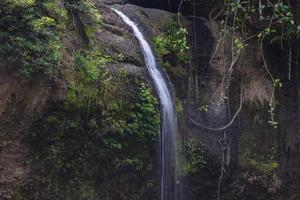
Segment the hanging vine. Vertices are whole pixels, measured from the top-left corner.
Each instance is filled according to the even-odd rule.
[[[215,57],[225,42],[225,38],[231,38],[231,63],[224,74],[221,82],[213,94],[209,99],[209,103],[219,98],[223,98],[224,90],[228,89],[228,85],[236,64],[240,57],[241,51],[248,46],[248,42],[256,39],[260,45],[261,56],[263,61],[263,66],[265,69],[273,86],[269,101],[268,102],[270,117],[269,124],[276,129],[279,123],[275,120],[275,93],[276,89],[282,86],[281,79],[275,78],[271,71],[265,55],[264,48],[266,40],[267,41],[272,43],[279,42],[283,50],[286,45],[288,48],[288,61],[287,65],[289,73],[288,74],[288,80],[291,80],[292,56],[291,39],[299,36],[300,32],[300,24],[296,19],[292,11],[290,2],[288,0],[286,3],[282,0],[278,0],[275,2],[268,0],[260,0],[256,1],[250,0],[225,0],[221,3],[219,0],[217,5],[209,14],[209,18],[213,20],[217,18],[221,20],[222,29],[221,34],[209,63],[212,63]],[[204,128],[210,128],[191,119],[193,123]],[[253,27],[259,27],[254,30]]]

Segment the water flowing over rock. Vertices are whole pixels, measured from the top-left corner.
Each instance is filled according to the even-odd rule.
[[[153,52],[150,46],[139,29],[137,25],[121,12],[115,9],[113,9],[122,19],[122,20],[132,28],[135,35],[139,41],[145,60],[146,65],[154,84],[160,100],[162,117],[161,138],[161,200],[173,200],[177,199],[177,192],[178,176],[177,172],[178,168],[176,160],[177,156],[177,122],[175,110],[173,102],[173,98],[169,87],[167,83],[167,80],[159,69],[156,62]]]

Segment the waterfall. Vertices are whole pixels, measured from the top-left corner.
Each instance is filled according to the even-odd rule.
[[[135,36],[138,40],[143,54],[146,65],[153,82],[158,95],[160,101],[161,111],[161,117],[162,121],[161,128],[161,182],[161,200],[175,200],[180,199],[177,190],[179,188],[180,182],[178,177],[177,150],[177,122],[176,115],[173,102],[173,98],[169,87],[167,81],[164,77],[162,73],[158,68],[153,52],[149,44],[146,40],[136,24],[120,11],[113,9],[117,15],[119,15],[123,21],[131,27]]]

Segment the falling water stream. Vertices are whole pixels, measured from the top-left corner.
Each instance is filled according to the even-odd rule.
[[[180,182],[178,177],[177,154],[177,150],[176,146],[177,140],[177,124],[176,115],[173,102],[173,98],[166,79],[158,68],[153,52],[150,46],[139,29],[137,24],[135,23],[124,14],[120,11],[113,9],[121,18],[122,20],[132,28],[135,36],[138,40],[144,57],[147,68],[152,79],[158,95],[160,101],[162,118],[161,133],[161,200],[176,200],[180,199],[177,190],[179,188]]]

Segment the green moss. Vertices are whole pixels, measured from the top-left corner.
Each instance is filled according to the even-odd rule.
[[[267,175],[273,172],[279,167],[279,164],[276,159],[277,155],[277,147],[276,136],[275,136],[271,134],[268,135],[268,141],[262,146],[260,146],[260,151],[257,149],[259,145],[263,145],[258,140],[259,137],[251,134],[246,134],[244,133],[240,139],[239,146],[239,157],[240,165],[245,168],[251,168],[256,170],[260,173]]]
[[[19,192],[18,192],[14,195],[13,200],[23,200],[22,194]]]
[[[84,184],[80,186],[79,189],[79,199],[90,199],[94,197],[95,197],[95,187],[92,185]]]

